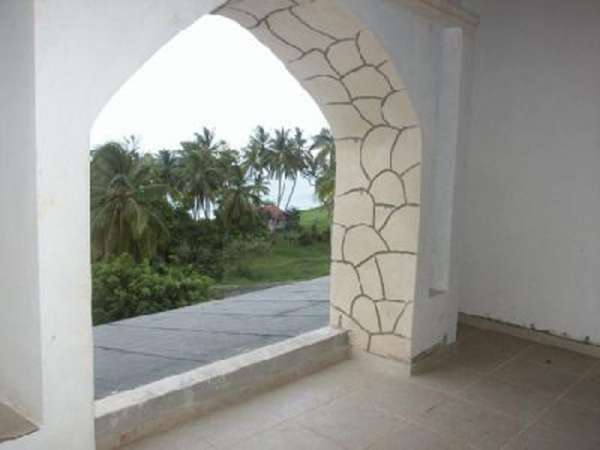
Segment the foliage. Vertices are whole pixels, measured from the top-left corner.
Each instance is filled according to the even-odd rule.
[[[196,271],[217,280],[221,280],[224,274],[223,249],[225,236],[223,228],[218,222],[208,220],[194,221],[184,209],[179,209],[174,212],[174,216],[169,224],[171,238],[168,246],[169,252],[165,255],[164,260],[172,264],[190,266]]]
[[[211,211],[216,199],[221,180],[221,176],[216,155],[218,151],[225,147],[224,142],[216,142],[214,133],[204,127],[202,134],[196,133],[194,141],[188,141],[180,143],[182,148],[179,152],[180,164],[180,172],[179,177],[181,189],[185,196],[185,206],[190,209],[195,220],[200,220],[203,216],[206,220],[211,218]]]
[[[120,143],[110,142],[92,151],[91,172],[91,224],[93,261],[125,254],[131,255],[137,260],[153,256],[162,242],[167,238],[168,234],[161,212],[166,200],[166,187],[154,180],[152,166],[140,156],[136,148],[128,149]]]
[[[113,259],[93,264],[93,295],[92,302],[94,322],[96,325],[146,314],[150,314],[195,304],[206,301],[209,297],[212,280],[191,270],[174,266],[153,266],[147,260],[137,264],[130,256],[124,255]]]
[[[121,142],[110,142],[91,151],[91,212],[92,256],[94,263],[94,316],[98,323],[175,308],[206,299],[211,279],[243,283],[287,281],[325,275],[329,270],[329,231],[335,188],[335,141],[327,128],[311,139],[300,129],[281,128],[270,132],[259,125],[250,138],[247,147],[239,151],[231,148],[211,130],[204,128],[190,140],[182,142],[179,149],[160,151],[154,154],[140,152],[138,138],[130,137]],[[264,210],[271,180],[277,183],[277,207],[287,209],[288,220],[285,231],[269,233]],[[305,177],[315,184],[315,194],[325,206],[308,212],[290,210],[299,177]]]
[[[332,213],[335,194],[336,160],[336,150],[335,141],[331,132],[327,129],[323,129],[318,135],[313,138],[313,144],[311,150],[318,152],[313,160],[312,170],[315,178],[315,187],[316,195],[324,206]]]

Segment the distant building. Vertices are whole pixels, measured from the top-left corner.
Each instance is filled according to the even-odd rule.
[[[266,218],[268,222],[268,228],[272,233],[278,230],[284,229],[286,227],[288,219],[288,214],[275,205],[273,204],[269,204],[261,207],[261,212]]]

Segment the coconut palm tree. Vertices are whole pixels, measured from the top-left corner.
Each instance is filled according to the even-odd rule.
[[[177,198],[180,184],[179,176],[180,162],[176,152],[168,150],[160,150],[156,156],[154,161],[159,181],[168,187],[168,192],[171,198]]]
[[[211,218],[212,207],[216,199],[220,183],[220,173],[217,164],[217,152],[225,147],[224,141],[216,141],[214,132],[204,128],[202,133],[195,133],[195,141],[181,143],[182,149],[178,152],[181,164],[179,174],[181,189],[186,197],[194,219],[198,221],[203,217],[207,219]]]
[[[220,214],[226,229],[241,228],[245,225],[251,227],[260,220],[259,209],[261,202],[261,196],[266,194],[268,190],[264,184],[261,188],[254,182],[250,180],[243,168],[239,165],[234,165],[230,171],[231,177],[229,181],[222,191]]]
[[[126,253],[132,255],[137,261],[154,256],[160,243],[167,237],[168,233],[161,212],[166,200],[166,186],[154,182],[151,165],[139,155],[136,148],[128,149],[121,143],[111,142],[97,148],[92,152],[91,173],[91,226],[93,257],[96,260]]]
[[[249,143],[245,150],[242,165],[242,167],[247,174],[254,179],[256,184],[262,184],[262,180],[265,178],[265,174],[268,170],[267,163],[268,161],[269,145],[271,139],[270,135],[263,126],[257,126],[250,138]]]
[[[270,176],[277,181],[277,191],[276,206],[280,208],[284,198],[286,189],[285,180],[290,177],[289,166],[290,155],[292,146],[292,142],[290,138],[290,129],[283,128],[275,130],[273,137],[270,139],[266,161]]]
[[[285,210],[289,210],[291,202],[297,186],[298,177],[306,172],[309,162],[307,155],[307,141],[302,130],[300,128],[296,127],[294,136],[286,156],[287,173],[290,174],[292,181],[292,186],[287,201]]]
[[[329,130],[324,128],[317,135],[313,137],[313,142],[310,150],[317,153],[313,158],[313,171],[315,179],[315,191],[318,198],[327,208],[332,213],[335,191],[336,163],[336,149],[334,137]]]

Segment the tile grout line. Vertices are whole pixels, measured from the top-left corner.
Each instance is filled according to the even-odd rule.
[[[582,381],[590,374],[594,371],[598,364],[594,364],[576,379],[564,392],[560,394],[545,408],[540,411],[535,418],[530,421],[525,425],[521,431],[501,447],[501,450],[507,449],[510,444],[517,439],[522,436],[528,431],[532,429],[535,425],[539,424],[542,418],[549,410],[555,406],[562,400]]]
[[[290,423],[297,420],[301,416],[327,406],[338,400],[346,397],[356,390],[356,386],[352,386],[338,395],[335,396],[321,404],[314,406],[285,418],[280,421],[275,423],[264,429],[252,433],[248,436],[238,441],[232,442],[229,447],[239,444],[244,440],[272,430],[289,422]],[[338,442],[334,441],[330,438],[322,435],[314,430],[300,424],[296,424],[302,428],[308,430],[335,443],[336,445],[340,446]],[[313,374],[296,381],[308,380]],[[254,397],[256,399],[265,394],[265,392]],[[326,370],[336,366],[336,364],[325,369]],[[284,385],[279,388],[284,388],[288,385]],[[346,446],[341,446],[345,450],[346,450]],[[209,441],[214,446],[216,445]],[[217,448],[221,448],[219,445]],[[231,406],[235,407],[236,405]]]

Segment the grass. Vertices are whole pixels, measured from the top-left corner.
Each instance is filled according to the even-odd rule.
[[[266,285],[306,280],[327,276],[330,272],[330,257],[331,251],[329,242],[316,242],[309,245],[305,245],[282,239],[275,241],[269,251],[264,254],[244,256],[246,269],[241,273],[226,273],[221,283],[215,287],[216,292],[225,293],[238,290]],[[300,224],[303,228],[309,229],[316,225],[318,232],[325,232],[330,226],[331,218],[325,208],[320,207],[308,210],[301,211]]]
[[[228,287],[245,287],[256,285],[297,281],[312,279],[328,275],[330,271],[330,244],[321,242],[305,246],[282,240],[274,243],[270,251],[263,255],[247,256],[248,273],[240,274],[226,274],[222,284]]]
[[[329,213],[325,207],[320,207],[308,210],[301,211],[300,219],[300,223],[302,227],[309,228],[316,225],[319,232],[327,230],[330,226],[331,222],[331,218]]]

